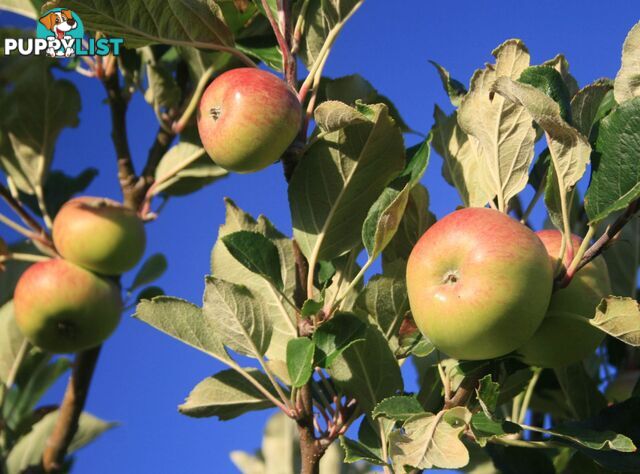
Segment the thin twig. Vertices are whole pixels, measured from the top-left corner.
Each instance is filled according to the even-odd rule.
[[[46,231],[37,221],[34,217],[32,217],[22,204],[13,197],[10,192],[4,185],[0,184],[0,195],[5,201],[23,221],[27,225],[35,232],[47,238],[49,238]]]

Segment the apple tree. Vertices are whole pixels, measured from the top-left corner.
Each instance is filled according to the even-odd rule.
[[[60,7],[77,13],[92,37],[122,37],[126,44],[119,56],[60,59],[7,56],[0,67],[0,166],[5,176],[0,195],[14,215],[0,214],[0,221],[20,237],[9,245],[0,240],[0,458],[7,473],[69,471],[73,452],[113,426],[83,410],[101,345],[125,313],[227,366],[190,389],[178,410],[185,416],[231,420],[253,410],[278,409],[266,425],[260,453],[231,452],[232,461],[244,473],[420,472],[433,468],[512,473],[640,472],[640,411],[640,312],[636,294],[639,259],[640,137],[640,26],[636,25],[625,40],[618,76],[580,87],[562,54],[535,65],[523,41],[509,38],[492,52],[493,60],[475,72],[467,86],[434,63],[454,112],[448,115],[435,105],[433,129],[414,146],[404,145],[410,130],[392,103],[359,74],[331,79],[322,74],[341,30],[364,0],[268,0],[133,2],[58,0],[45,3],[18,0],[1,7],[37,20],[39,13]],[[152,253],[134,276],[129,273],[146,249],[144,223],[160,219],[167,199],[184,198],[232,172],[257,172],[279,160],[287,183],[292,229],[276,229],[266,216],[253,217],[228,198],[200,303],[165,295],[153,282],[168,268],[164,255]],[[84,75],[104,85],[122,202],[80,196],[96,176],[93,168],[71,177],[53,167],[54,143],[61,129],[77,125],[81,97],[68,75]],[[126,125],[128,102],[140,92],[159,121],[144,167],[135,169]],[[432,149],[443,158],[442,178],[459,192],[447,216],[438,221],[429,210],[430,195],[422,183]],[[70,369],[69,385],[59,406],[39,406],[43,393]],[[418,391],[409,391],[403,366],[412,364],[418,373]],[[541,205],[546,211],[545,230],[534,228],[529,217]],[[2,37],[29,37],[30,31],[2,29]],[[534,199],[523,204],[520,193],[531,185]],[[34,104],[44,104],[51,114],[33,115]],[[379,262],[381,273],[371,276],[370,269]]]

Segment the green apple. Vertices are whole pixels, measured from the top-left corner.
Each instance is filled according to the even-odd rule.
[[[408,260],[406,275],[408,294],[412,314],[419,329],[439,350],[456,359],[478,360],[500,357],[517,349],[535,333],[544,317],[552,290],[552,268],[544,246],[540,240],[530,229],[504,214],[487,208],[468,208],[453,212],[429,228],[416,244]]]
[[[554,292],[544,321],[534,336],[517,351],[522,355],[524,362],[534,366],[554,368],[564,366],[581,360],[593,353],[605,336],[603,332],[589,324],[588,319],[595,317],[595,310],[602,298],[610,293],[610,282],[606,262],[602,256],[598,256],[575,274],[567,287]],[[551,264],[555,265],[560,254],[562,235],[558,230],[545,230],[537,233],[547,250]],[[573,234],[571,242],[575,253],[578,249],[583,239]],[[565,254],[565,267],[570,264],[570,252]]]
[[[68,201],[60,210],[53,221],[53,241],[58,252],[63,258],[94,272],[106,275],[119,275],[133,268],[140,260],[145,250],[146,240],[144,224],[134,211],[110,199],[95,197],[79,197]]]
[[[28,268],[19,279],[14,294],[14,308],[17,324],[24,336],[35,345],[47,351],[57,353],[75,352],[93,347],[104,341],[117,327],[120,317],[122,306],[119,290],[114,283],[63,259],[53,259],[36,263]]]
[[[221,74],[206,89],[199,104],[197,115],[197,123],[200,138],[205,149],[214,162],[225,169],[241,173],[253,172],[264,168],[278,160],[295,138],[300,128],[302,115],[301,106],[296,94],[288,85],[275,75],[255,68],[238,68]]]
[[[631,397],[633,390],[640,379],[640,370],[620,371],[613,380],[606,387],[604,394],[607,400],[612,403],[619,403],[625,401]]]

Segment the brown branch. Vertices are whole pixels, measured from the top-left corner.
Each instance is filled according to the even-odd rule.
[[[78,353],[75,360],[74,365],[52,434],[48,438],[43,457],[43,468],[46,473],[53,473],[60,472],[63,466],[67,451],[77,430],[80,416],[83,412],[93,374],[100,353],[101,345],[94,348]]]
[[[27,225],[36,233],[44,237],[49,238],[49,237],[46,231],[28,212],[11,194],[10,192],[4,185],[0,184],[0,195],[22,220]]]
[[[123,201],[125,205],[133,209],[136,209],[136,204],[141,197],[136,190],[137,177],[134,168],[129,146],[126,125],[126,115],[128,107],[128,102],[123,96],[117,71],[111,74],[102,76],[102,82],[107,93],[107,98],[111,113],[111,123],[112,129],[111,136],[116,154],[118,169],[118,177],[123,196]]]
[[[319,462],[326,449],[315,436],[313,409],[310,384],[308,383],[299,390],[296,409],[298,413],[296,420],[300,441],[301,465],[301,474],[319,474]]]
[[[474,374],[466,377],[463,380],[453,396],[444,404],[444,409],[450,409],[459,406],[465,405],[474,393],[479,381],[480,374]]]
[[[630,203],[624,213],[617,218],[606,230],[603,234],[584,254],[575,270],[574,274],[583,267],[597,257],[618,234],[623,228],[637,213],[640,207],[640,199],[637,199]]]

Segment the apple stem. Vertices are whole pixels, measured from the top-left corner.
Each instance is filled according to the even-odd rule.
[[[595,225],[589,225],[587,233],[583,239],[581,244],[578,250],[572,260],[565,274],[557,285],[561,288],[564,288],[569,285],[572,279],[577,271],[578,266],[582,259],[595,233]]]

